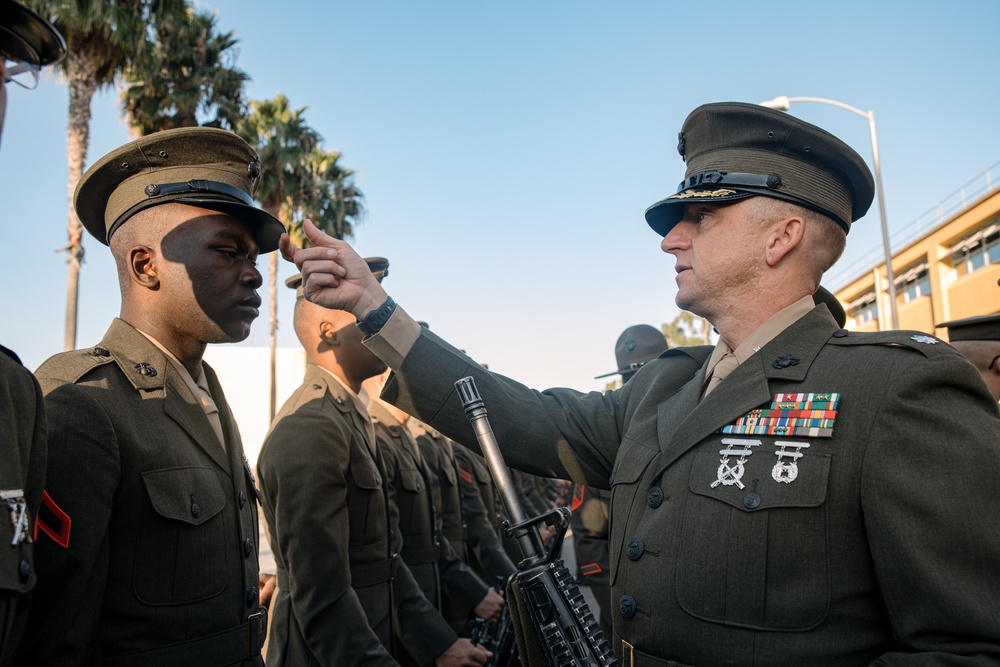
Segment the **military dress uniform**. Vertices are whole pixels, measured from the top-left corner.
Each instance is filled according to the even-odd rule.
[[[204,363],[205,381],[217,409],[225,442],[221,442],[198,398],[165,353],[136,329],[116,318],[99,345],[54,356],[37,370],[49,417],[49,456],[45,488],[50,498],[40,516],[36,556],[39,581],[34,594],[29,628],[17,665],[100,665],[104,667],[165,667],[173,665],[262,665],[263,620],[258,601],[256,489],[243,453],[239,432],[214,371]]]
[[[33,554],[32,530],[42,499],[46,460],[46,423],[43,397],[38,383],[13,352],[0,345],[0,421],[3,429],[0,474],[0,505],[9,520],[0,522],[0,630],[0,664],[7,664],[17,647],[27,614],[31,590],[36,582]]]
[[[490,473],[482,456],[455,442],[453,448],[457,464],[459,484],[467,530],[466,536],[471,568],[484,580],[488,582],[505,581],[517,570],[503,547],[503,542],[499,502]]]
[[[281,408],[261,450],[258,462],[263,507],[278,571],[278,593],[273,603],[273,620],[267,662],[270,667],[313,665],[340,667],[351,665],[397,665],[393,655],[403,648],[422,664],[429,663],[453,643],[457,637],[424,597],[406,565],[401,563],[393,546],[394,533],[386,477],[371,422],[360,400],[337,377],[316,365],[309,365],[303,383]]]
[[[442,603],[442,615],[460,634],[475,608],[486,594],[491,582],[487,582],[472,570],[466,536],[467,526],[463,510],[461,492],[458,483],[458,472],[452,442],[437,431],[427,428],[412,417],[405,425],[411,428],[429,475],[432,501],[440,524],[441,535],[454,551],[456,556],[468,569],[468,574],[463,578],[472,585],[468,588],[460,584],[456,587],[446,581]],[[453,593],[454,588],[460,589]]]
[[[971,367],[953,349],[910,332],[855,334],[839,328],[824,306],[818,306],[753,355],[702,401],[704,365],[712,348],[679,348],[642,368],[626,387],[604,395],[559,389],[537,392],[488,371],[429,332],[422,332],[384,394],[449,436],[474,447],[475,438],[449,378],[473,374],[508,462],[533,473],[570,477],[597,488],[612,488],[611,555],[615,645],[626,665],[723,665],[914,664],[993,664],[1000,652],[1000,597],[981,593],[1000,590],[1000,552],[1000,449],[1000,414]],[[840,394],[836,424],[827,438],[757,436],[742,464],[734,454],[723,463],[731,436],[720,431],[780,394]],[[797,478],[788,484],[775,480],[775,465],[797,462]],[[739,483],[715,483],[742,468]],[[809,444],[797,460],[790,442]]]
[[[384,458],[388,477],[392,486],[399,519],[400,556],[409,568],[425,596],[437,610],[442,611],[444,597],[449,597],[457,606],[472,610],[488,592],[488,586],[466,565],[460,560],[449,542],[441,533],[441,526],[433,496],[431,474],[410,431],[377,402],[373,401],[367,407],[373,419],[378,446]],[[417,664],[427,664],[414,655]]]

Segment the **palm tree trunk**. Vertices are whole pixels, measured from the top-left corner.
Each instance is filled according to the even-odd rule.
[[[269,379],[269,423],[273,422],[276,412],[276,347],[277,321],[277,286],[278,252],[271,252],[269,259],[269,290],[270,308],[269,312],[270,326],[270,356]]]
[[[89,124],[91,117],[91,101],[98,87],[95,79],[96,71],[85,55],[71,51],[67,56],[66,71],[69,87],[69,117],[67,139],[67,152],[69,172],[68,193],[69,200],[68,213],[68,245],[64,248],[68,254],[68,275],[64,350],[70,350],[76,347],[79,283],[79,274],[84,253],[82,242],[83,228],[73,206],[73,195],[84,170],[89,142]]]

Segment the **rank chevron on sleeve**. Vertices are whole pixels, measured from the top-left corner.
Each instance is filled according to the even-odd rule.
[[[839,393],[817,393],[777,393],[769,408],[761,408],[755,409],[720,429],[720,433],[731,434],[791,436],[808,437],[832,437],[839,401]]]

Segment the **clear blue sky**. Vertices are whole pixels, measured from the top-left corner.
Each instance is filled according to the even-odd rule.
[[[826,97],[876,112],[890,229],[899,229],[1000,158],[1000,92],[996,71],[1000,4],[994,0],[943,2],[430,2],[257,2],[202,0],[240,40],[238,64],[251,75],[251,99],[285,93],[353,170],[370,210],[354,241],[361,254],[388,256],[392,265],[385,286],[404,308],[493,369],[538,386],[604,387],[592,377],[614,369],[613,342],[627,325],[643,322],[658,325],[675,317],[673,264],[641,217],[647,205],[674,191],[684,169],[675,149],[677,132],[689,111],[701,103],[727,100],[757,102],[777,95]],[[30,369],[63,347],[66,256],[53,252],[66,243],[66,87],[51,75],[33,92],[11,87],[0,161],[6,235],[0,267],[1,342],[18,351]],[[88,236],[81,282],[78,346],[96,344],[120,306],[110,252]],[[832,107],[798,103],[791,112],[839,135],[870,161],[868,126],[862,118]],[[113,89],[94,100],[89,163],[128,140]],[[880,245],[877,205],[849,235],[845,264]],[[282,293],[280,344],[292,347],[291,294]],[[262,316],[247,344],[267,346],[267,322]]]

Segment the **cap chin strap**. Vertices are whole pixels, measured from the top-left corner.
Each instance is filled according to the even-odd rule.
[[[146,186],[145,193],[149,198],[186,193],[221,194],[238,199],[249,206],[253,206],[253,201],[249,194],[239,188],[217,181],[195,179],[185,182],[181,182],[161,184],[151,184]]]
[[[130,217],[141,210],[158,203],[156,200],[184,202],[184,198],[176,196],[185,194],[194,195],[202,194],[219,196],[235,200],[233,203],[241,203],[256,209],[252,197],[239,188],[222,182],[196,179],[185,182],[180,182],[160,184],[149,184],[144,189],[147,199],[133,206],[120,215],[107,232],[106,239],[109,241],[113,233]]]
[[[778,173],[764,174],[759,174],[728,172],[714,170],[693,175],[681,182],[677,190],[678,194],[688,189],[706,185],[724,185],[750,187],[769,189],[778,189],[781,185],[781,177]]]

